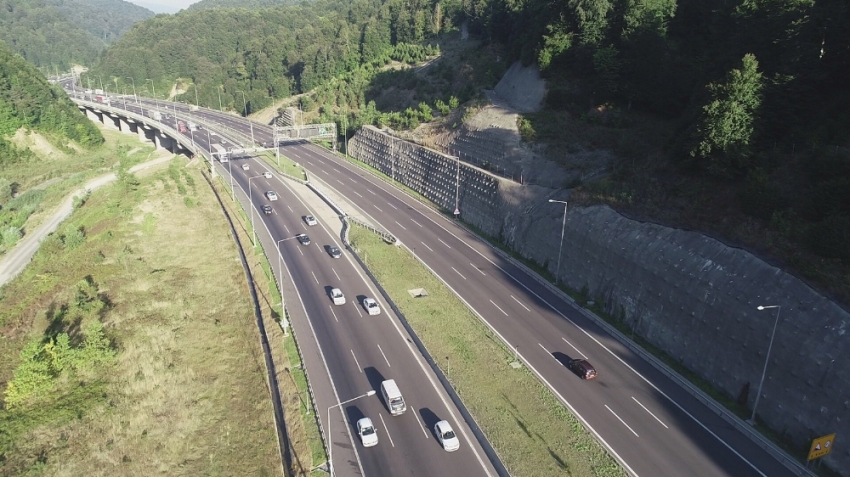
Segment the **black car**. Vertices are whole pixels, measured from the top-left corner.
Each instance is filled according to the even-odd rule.
[[[340,258],[341,256],[341,250],[337,247],[333,245],[330,245],[327,250],[328,250],[329,255],[333,258]]]
[[[301,244],[304,245],[310,245],[311,242],[309,238],[306,234],[297,234],[296,237]]]
[[[269,205],[263,205],[262,208],[264,214],[269,215],[273,213],[273,210],[271,206]]]
[[[597,372],[593,366],[585,359],[574,359],[569,361],[568,365],[569,369],[583,379],[589,380],[597,377]]]

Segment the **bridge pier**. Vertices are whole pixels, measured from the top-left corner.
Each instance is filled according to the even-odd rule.
[[[152,143],[153,141],[154,134],[152,130],[145,128],[142,124],[137,124],[137,133],[140,141],[144,143]]]
[[[102,113],[103,122],[104,126],[110,129],[116,130],[120,130],[118,122],[118,118],[106,113]]]
[[[92,121],[100,122],[103,123],[102,115],[92,110],[86,108],[85,112],[87,117]]]
[[[122,117],[119,116],[117,119],[119,128],[122,132],[129,133],[133,133],[131,123]]]

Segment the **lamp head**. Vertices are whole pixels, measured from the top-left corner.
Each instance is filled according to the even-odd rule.
[[[376,392],[375,390],[371,390],[366,393],[366,396],[373,396],[377,393]]]

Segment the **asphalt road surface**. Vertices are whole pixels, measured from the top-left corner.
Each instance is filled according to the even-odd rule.
[[[379,180],[317,146],[303,143],[283,146],[282,152],[325,181],[408,247],[468,304],[496,333],[517,350],[520,357],[597,436],[633,475],[645,476],[777,476],[794,475],[771,456],[635,354],[626,349],[568,303],[509,262],[464,229]],[[251,131],[242,118],[204,109],[198,113],[248,137]],[[566,369],[565,362],[576,357],[587,358],[599,372],[597,380],[583,381]],[[272,143],[270,128],[254,125],[255,141]],[[308,286],[313,274],[292,272],[298,286]],[[354,366],[364,370],[371,367],[382,374],[390,368],[388,359],[384,367]],[[332,331],[317,331],[326,340],[334,340]],[[354,341],[338,337],[343,347],[353,345]],[[304,307],[320,313],[319,302]],[[351,383],[352,396],[360,388]],[[334,375],[351,373],[340,368]],[[460,475],[452,471],[434,475]],[[346,359],[340,356],[338,362],[340,366]],[[380,364],[381,355],[372,357]]]

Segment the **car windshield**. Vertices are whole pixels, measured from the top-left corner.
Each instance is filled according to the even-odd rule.
[[[370,427],[366,427],[362,429],[361,434],[365,436],[371,435],[375,433],[375,432],[374,428]]]
[[[453,431],[449,430],[450,431],[444,432],[443,437],[445,439],[450,439],[455,438],[455,435]]]

